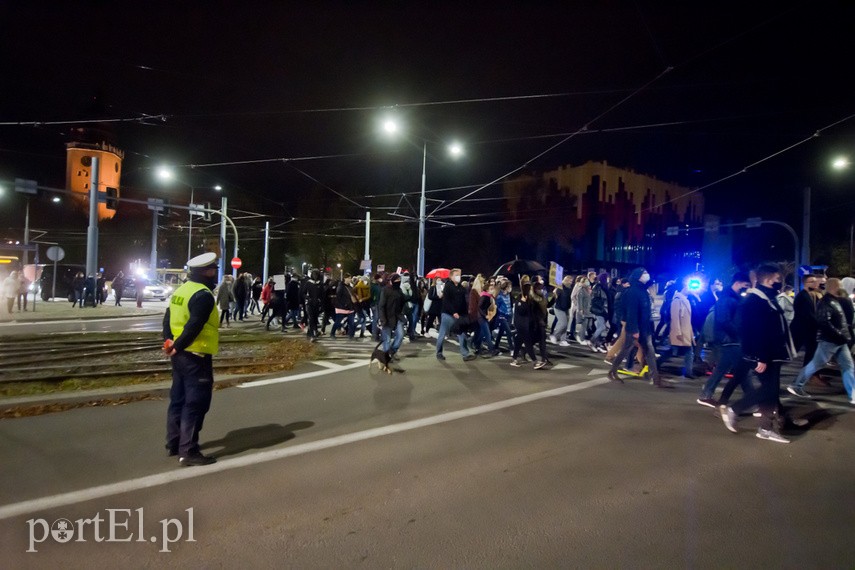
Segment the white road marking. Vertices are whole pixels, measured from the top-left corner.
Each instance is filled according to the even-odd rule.
[[[294,381],[326,375],[338,372],[365,366],[369,363],[369,360],[362,360],[348,365],[335,365],[335,368],[330,367],[325,369],[283,377],[255,381],[239,384],[237,388],[247,388],[263,386]]]
[[[588,374],[588,376],[599,375],[604,374],[608,372],[608,370],[598,369],[592,369]]]
[[[343,366],[339,364],[333,362],[327,361],[311,361],[312,364],[323,367],[335,370],[339,370],[343,368]]]
[[[562,370],[569,369],[578,368],[578,365],[567,364],[563,363],[559,363],[552,367],[550,370]]]
[[[178,469],[138,478],[11,504],[0,507],[0,520],[58,508],[87,501],[140,490],[206,475],[259,464],[376,438],[440,424],[488,413],[609,383],[608,378],[599,378],[567,386],[419,419],[365,430],[283,448],[264,451],[220,461],[209,466]]]

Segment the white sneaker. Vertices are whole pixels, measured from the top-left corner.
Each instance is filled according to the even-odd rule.
[[[561,340],[558,344],[559,346],[564,347],[570,346],[570,343],[565,340]]]
[[[768,430],[761,428],[756,432],[756,437],[762,439],[780,443],[790,443],[790,440],[787,439],[773,430]]]
[[[737,426],[736,428],[737,417],[733,409],[725,405],[720,405],[719,408],[721,418],[725,425],[728,430],[734,433],[737,433]]]
[[[558,342],[556,337],[553,335],[549,335],[548,339],[550,343],[555,344]]]

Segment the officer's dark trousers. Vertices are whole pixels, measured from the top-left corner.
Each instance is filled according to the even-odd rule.
[[[167,448],[177,449],[180,456],[184,457],[199,452],[198,440],[205,414],[209,411],[212,396],[213,380],[212,359],[211,355],[199,356],[183,351],[172,357],[173,381],[170,393],[170,401],[167,418]]]

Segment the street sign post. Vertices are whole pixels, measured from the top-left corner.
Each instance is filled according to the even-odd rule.
[[[666,228],[666,235],[669,236],[675,236],[679,235],[679,227],[677,226],[671,226]]]
[[[38,190],[37,187],[37,181],[33,180],[17,178],[15,180],[15,191],[18,192],[27,194],[36,195]]]
[[[52,246],[47,249],[46,255],[49,259],[54,262],[52,281],[51,301],[55,298],[55,291],[57,271],[57,262],[62,260],[66,256],[63,248],[56,246]]]

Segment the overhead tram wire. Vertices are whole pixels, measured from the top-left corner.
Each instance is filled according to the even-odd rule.
[[[667,67],[656,76],[610,107],[601,113],[571,134],[534,156],[518,167],[506,173],[489,183],[482,186],[458,199],[434,209],[432,215],[457,203],[469,197],[523,169],[533,162],[574,138],[579,134],[587,130],[589,125],[597,121],[636,96],[671,71],[674,67]]]
[[[809,136],[752,163],[734,172],[707,184],[696,188],[685,193],[657,204],[658,205],[642,209],[640,213],[647,212],[682,199],[697,193],[735,177],[745,173],[750,169],[771,159],[785,153],[810,141],[819,137],[822,132],[832,128],[840,124],[855,118],[855,112],[819,129]]]

